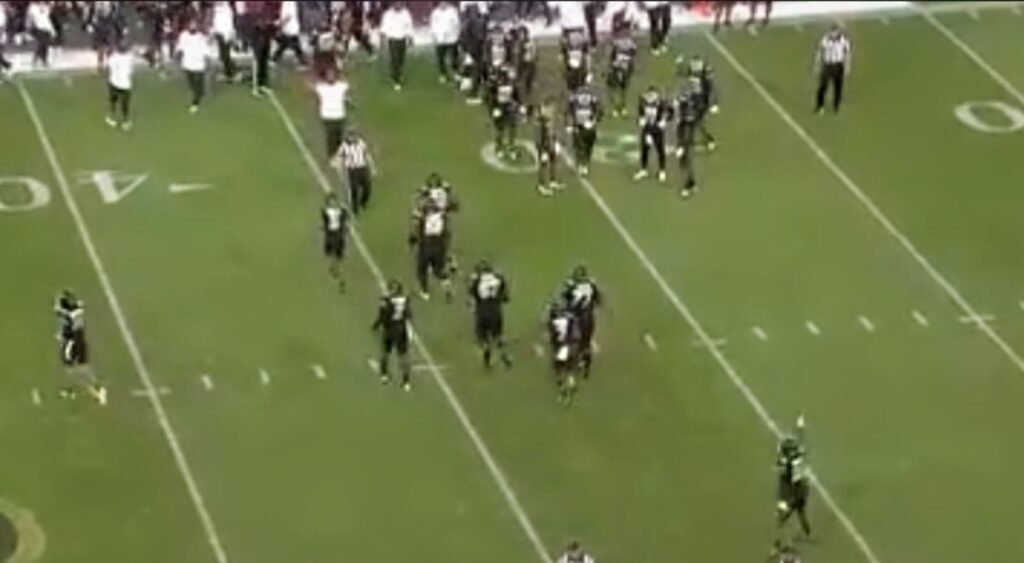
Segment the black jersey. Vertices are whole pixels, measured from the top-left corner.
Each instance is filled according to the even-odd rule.
[[[634,68],[637,47],[635,41],[630,35],[613,39],[609,63],[613,72],[627,74],[631,74]]]
[[[494,108],[506,113],[517,111],[519,103],[519,96],[516,85],[511,79],[504,78],[497,81],[493,86],[492,97]]]
[[[486,40],[485,54],[489,67],[493,69],[503,67],[509,60],[509,41],[505,34],[498,30],[488,33]]]
[[[65,340],[80,338],[84,335],[85,327],[85,313],[81,302],[69,297],[63,296],[58,299],[55,309],[58,317],[58,331],[61,338]]]
[[[537,57],[537,47],[535,42],[529,33],[528,29],[523,27],[514,31],[509,46],[509,53],[511,61],[517,68],[536,63]]]
[[[566,282],[562,297],[565,304],[572,313],[578,317],[583,318],[591,318],[596,307],[601,304],[602,295],[596,283],[590,278],[572,279]]]
[[[405,294],[399,293],[383,297],[378,309],[378,314],[374,324],[374,329],[383,329],[386,335],[405,335],[408,331],[408,325],[411,320],[412,316],[409,299]]]
[[[601,118],[601,109],[599,98],[592,92],[586,89],[582,89],[572,94],[569,99],[568,108],[568,115],[569,119],[574,126],[585,129],[593,129]]]
[[[347,227],[348,219],[348,213],[346,209],[337,205],[328,205],[323,208],[321,212],[321,219],[323,232],[329,236],[343,236]]]
[[[670,116],[670,109],[662,97],[659,93],[654,93],[646,92],[640,98],[638,106],[638,114],[640,126],[645,128],[654,127],[664,127]]]
[[[573,71],[586,71],[589,65],[589,44],[586,37],[582,32],[575,31],[568,34],[563,41],[563,56],[566,69]]]
[[[685,63],[685,77],[691,90],[695,95],[699,103],[705,106],[709,106],[715,102],[714,73],[713,69],[709,63],[701,58],[693,58]]]
[[[426,245],[441,241],[446,241],[449,231],[448,211],[431,206],[427,208],[419,215],[417,223],[415,236],[419,244]]]
[[[693,94],[689,92],[683,92],[675,99],[675,114],[681,126],[684,125],[688,126],[694,124],[699,120],[701,111],[699,102]]]
[[[554,119],[550,111],[542,111],[538,113],[537,126],[537,135],[536,142],[538,151],[542,156],[547,155],[554,154],[557,144]]]
[[[458,202],[454,196],[451,186],[446,181],[441,181],[441,183],[433,185],[425,185],[421,187],[418,193],[418,199],[415,211],[416,216],[420,216],[425,213],[426,209],[431,206],[447,212],[453,212],[457,211],[459,207]]]
[[[489,270],[474,272],[470,282],[470,290],[477,314],[481,316],[496,316],[500,315],[504,304],[508,302],[509,297],[507,284],[505,278],[499,273]]]

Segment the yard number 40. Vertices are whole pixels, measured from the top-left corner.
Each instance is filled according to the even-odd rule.
[[[1000,134],[1013,133],[1024,129],[1024,113],[1022,109],[1001,101],[971,101],[959,105],[954,108],[954,114],[961,122],[975,130],[987,133]],[[993,114],[1003,114],[998,118]]]

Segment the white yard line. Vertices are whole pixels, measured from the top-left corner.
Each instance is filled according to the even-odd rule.
[[[262,386],[269,386],[271,382],[271,378],[269,372],[262,368],[259,371],[259,376],[260,382]]]
[[[178,470],[186,486],[187,491],[201,522],[205,534],[217,563],[228,563],[228,557],[193,472],[159,395],[155,391],[155,385],[141,354],[137,341],[129,325],[106,269],[102,261],[84,217],[79,208],[33,100],[25,87],[19,83],[17,87],[34,127],[42,147],[76,227],[80,238],[99,280],[102,289],[128,351],[135,370],[144,387],[150,392],[149,399]]]
[[[213,380],[211,376],[207,374],[201,374],[200,380],[205,390],[210,391],[214,390],[214,384]]]
[[[609,205],[586,177],[578,177],[579,182],[621,238],[675,309],[701,340],[705,342],[706,347],[729,379],[756,413],[766,427],[778,438],[783,437],[783,432],[771,416],[761,401],[725,356],[721,349],[715,346],[713,339],[671,286]],[[853,522],[832,496],[815,472],[811,471],[810,475],[811,481],[824,503],[833,513],[861,551],[868,563],[882,563]],[[564,156],[572,168],[572,164],[568,156]]]
[[[871,320],[865,316],[861,315],[858,319],[861,325],[866,331],[871,332],[875,332],[875,326]]]
[[[471,441],[524,533],[541,561],[545,563],[553,563],[530,518],[521,504],[516,493],[460,401],[433,359],[432,355],[416,331],[412,330],[411,337],[415,347],[427,364],[434,367],[430,370],[434,380],[441,390],[453,412]],[[299,132],[295,124],[274,93],[270,93],[268,98],[303,159],[323,192],[331,193],[333,188]],[[385,284],[385,278],[375,259],[364,242],[355,221],[352,221],[350,234],[358,250],[383,290]]]
[[[755,336],[757,338],[762,341],[767,341],[769,338],[767,333],[759,326],[755,326],[752,328],[752,332]]]
[[[809,320],[805,322],[805,326],[810,333],[815,336],[821,336],[821,331],[817,324]]]
[[[963,324],[972,324],[979,325],[986,323],[991,323],[995,321],[996,317],[990,314],[981,314],[977,315],[968,315],[960,316],[958,320]]]
[[[1020,301],[1019,304],[1020,307],[1023,311],[1024,309],[1024,301]]]
[[[925,315],[915,309],[912,313],[912,315],[918,324],[924,327],[928,327],[930,324],[928,319]]]
[[[317,379],[324,380],[328,379],[327,373],[324,368],[320,365],[317,364],[312,366],[313,373]]]
[[[645,343],[648,348],[652,351],[657,351],[658,347],[657,343],[654,338],[650,333],[645,333],[643,337]]]
[[[31,397],[32,401],[35,406],[42,406],[42,397],[40,392],[37,388],[33,388],[31,392]]]
[[[940,286],[964,313],[977,318],[978,313],[955,286],[925,257],[909,239],[884,213],[864,191],[846,174],[824,150],[760,83],[717,38],[707,32],[706,38],[730,64],[761,96],[765,101],[796,134],[843,185],[918,264],[935,283]],[[1024,360],[988,323],[982,322],[978,327],[1007,357],[1020,371],[1024,374]],[[926,16],[940,31],[946,28],[925,11]],[[1024,97],[1017,92],[1018,99],[1024,106]],[[950,33],[951,40],[956,37]]]
[[[1004,76],[993,67],[971,47],[929,11],[925,10],[919,10],[920,14],[940,33],[945,37],[997,83],[1022,106],[1024,106],[1024,95]]]

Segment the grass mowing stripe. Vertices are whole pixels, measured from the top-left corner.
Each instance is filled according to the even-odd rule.
[[[42,147],[89,258],[98,277],[101,286],[127,348],[136,372],[148,393],[148,397],[171,452],[202,525],[216,560],[220,563],[228,563],[228,557],[185,454],[160,398],[116,294],[109,276],[97,250],[86,222],[70,189],[69,185],[33,100],[25,87],[19,81],[17,88],[32,122]]]
[[[760,95],[765,101],[797,135],[842,184],[865,208],[875,219],[946,293],[964,313],[975,318],[980,318],[979,314],[960,292],[917,248],[902,231],[898,229],[895,225],[873,201],[834,161],[824,150],[753,75],[742,65],[729,49],[710,33],[705,33],[706,38],[714,47],[730,64]],[[981,330],[1007,357],[1024,374],[1024,360],[990,324],[982,320],[977,324]],[[926,19],[930,15],[925,13]],[[1020,98],[1024,104],[1024,97]]]
[[[587,178],[577,175],[577,179],[584,189],[676,310],[696,334],[733,384],[740,392],[764,424],[778,439],[782,439],[783,433],[762,402],[725,356],[721,349],[685,303],[681,299],[609,205]],[[815,489],[855,543],[869,563],[882,563],[851,519],[838,504],[813,470],[810,470],[810,479]],[[562,155],[570,168],[575,168],[572,158],[566,154]]]
[[[416,331],[411,329],[411,340],[419,353],[425,361],[433,377],[493,478],[522,529],[532,545],[541,561],[548,563],[552,561],[537,532],[502,470],[495,459],[453,390],[448,383],[427,347]],[[306,144],[293,121],[274,93],[270,91],[268,98],[308,167],[325,193],[333,192],[331,185]],[[350,233],[360,254],[376,279],[382,290],[386,287],[386,280],[379,266],[363,240],[354,219],[350,223]]]
[[[971,47],[931,13],[922,9],[921,14],[926,21],[944,36],[996,82],[1009,94],[1014,97],[1019,104],[1024,108],[1024,95],[1007,79],[991,65]]]

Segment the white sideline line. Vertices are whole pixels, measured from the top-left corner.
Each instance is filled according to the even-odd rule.
[[[904,249],[934,281],[967,315],[977,317],[978,313],[953,284],[947,280],[917,248],[902,231],[901,232],[873,201],[825,152],[821,147],[794,119],[765,88],[732,54],[719,40],[710,34],[706,34],[708,40],[739,74],[744,77],[778,115],[804,142],[818,158],[875,219]],[[1007,357],[1020,370],[1024,374],[1024,360],[988,323],[982,322],[978,326],[985,334]],[[941,31],[946,28],[928,13],[924,12],[926,18]],[[1018,99],[1024,106],[1024,97],[1017,92]],[[953,35],[946,30],[947,36],[959,42]],[[1003,79],[1006,86],[1012,90],[1012,86]],[[984,63],[978,56],[977,61]],[[992,70],[995,76],[999,75]]]
[[[939,32],[943,35],[996,82],[1022,106],[1024,106],[1024,95],[1007,79],[984,59],[971,47],[931,13],[925,10],[919,10],[923,18],[927,21]]]
[[[24,85],[18,83],[17,88],[33,124],[42,147],[89,258],[96,273],[105,296],[127,348],[136,372],[143,385],[150,393],[149,400],[199,518],[214,556],[218,563],[227,563],[229,560],[211,516],[206,507],[206,503],[161,400],[158,394],[154,392],[155,386],[113,287],[112,283],[95,245],[88,227],[73,195],[66,177],[60,165],[55,151],[32,99]]]
[[[762,341],[767,341],[769,337],[767,333],[759,326],[755,326],[752,328],[752,332],[755,336],[757,338]]]
[[[210,375],[206,374],[202,374],[200,379],[203,386],[208,392],[214,389],[214,383]]]
[[[708,344],[713,344],[713,340],[691,311],[665,279],[661,273],[590,181],[584,177],[577,177],[579,182],[636,257],[665,296],[701,340]],[[743,396],[759,417],[765,426],[778,438],[782,437],[783,433],[760,400],[725,356],[721,349],[713,345],[705,346],[735,387]],[[849,517],[838,504],[812,469],[809,478],[825,504],[833,513],[861,551],[868,563],[881,563],[870,546]],[[571,158],[563,154],[572,169]]]
[[[146,389],[133,389],[130,393],[133,397],[148,398],[152,392]],[[164,396],[171,394],[171,390],[167,387],[161,386],[156,389],[156,391],[159,395]]]
[[[31,397],[32,401],[35,406],[40,406],[42,403],[42,397],[40,392],[37,388],[33,388],[31,392]]]
[[[320,365],[317,364],[312,366],[312,369],[316,378],[322,380],[326,380],[328,376],[324,368]]]
[[[644,341],[648,348],[652,351],[658,351],[658,346],[653,336],[649,333],[645,333],[643,337]]]
[[[269,386],[271,382],[271,378],[269,373],[265,369],[261,368],[259,371],[260,382],[262,386]]]
[[[924,327],[929,327],[929,321],[927,317],[917,310],[913,310],[912,314],[916,322],[920,325]]]
[[[966,315],[958,317],[959,322],[963,324],[974,324],[979,325],[983,323],[990,323],[996,321],[996,316],[989,314],[981,314],[977,315]]]
[[[521,504],[517,495],[455,393],[434,361],[430,352],[415,330],[411,330],[411,339],[426,364],[432,366],[431,373],[435,382],[439,387],[464,430],[470,439],[510,508],[520,527],[530,542],[540,560],[545,563],[553,562],[531,521]],[[268,97],[295,145],[323,192],[329,193],[333,191],[330,183],[302,138],[292,119],[283,107],[275,94],[271,92]],[[358,230],[355,220],[350,223],[350,234],[358,250],[382,289],[385,285],[385,279],[376,261],[365,244]]]
[[[871,332],[875,332],[875,326],[870,319],[863,315],[858,318],[860,323],[866,331]]]
[[[812,321],[808,320],[805,324],[808,331],[812,334],[816,336],[820,336],[821,332],[820,328]]]

